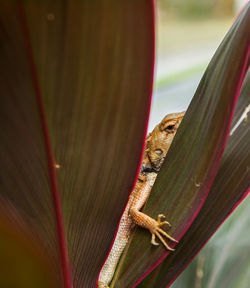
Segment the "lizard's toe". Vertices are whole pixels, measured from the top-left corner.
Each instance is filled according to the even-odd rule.
[[[159,228],[160,227],[164,225],[167,225],[171,227],[171,224],[167,221],[162,221],[161,222],[162,218],[166,218],[164,214],[159,214],[158,217],[157,221],[158,223]]]
[[[157,228],[157,231],[163,235],[167,238],[176,243],[178,243],[178,241],[176,240],[168,234],[163,230],[161,228]]]
[[[155,233],[160,240],[167,249],[171,251],[174,251],[176,249],[171,248],[165,241],[161,235],[160,232],[156,231],[156,233]]]
[[[168,234],[162,229],[160,228],[162,225],[169,224],[167,221],[161,221],[162,218],[166,218],[165,217],[163,214],[159,214],[158,217],[157,221],[152,219],[150,223],[151,223],[150,232],[152,233],[152,237],[151,242],[153,245],[160,245],[155,240],[156,237],[160,240],[167,249],[171,251],[174,251],[174,249],[169,246],[164,238],[166,238],[176,243],[178,243],[178,241],[176,240]]]
[[[152,233],[152,237],[151,242],[153,245],[158,246],[159,244],[159,243],[155,241],[155,235],[156,234]]]

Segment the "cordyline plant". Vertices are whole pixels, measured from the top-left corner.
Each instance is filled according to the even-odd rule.
[[[145,137],[152,91],[154,60],[154,2],[147,0],[113,0],[109,1],[71,0],[66,1],[52,0],[35,1],[27,0],[5,0],[0,2],[0,131],[1,135],[0,222],[0,287],[75,287],[95,287],[99,272],[112,243],[120,217],[137,176]],[[167,287],[177,277],[221,224],[249,192],[249,153],[250,129],[247,117],[242,123],[238,122],[249,103],[250,77],[246,78],[241,94],[241,88],[249,67],[250,23],[250,4],[248,3],[235,22],[216,52],[201,81],[164,162],[144,211],[152,217],[164,212],[172,225],[171,235],[180,241],[175,252],[170,253],[163,247],[153,247],[150,243],[150,233],[139,228],[133,234],[119,264],[111,287]]]

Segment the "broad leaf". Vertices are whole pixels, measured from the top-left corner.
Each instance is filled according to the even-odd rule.
[[[228,33],[214,56],[203,77],[166,158],[152,191],[144,212],[154,218],[161,213],[165,214],[172,227],[169,233],[179,240],[183,237],[197,215],[205,200],[210,189],[219,166],[231,125],[231,121],[236,101],[238,97],[247,68],[247,62],[249,58],[250,24],[250,3],[238,18]],[[135,285],[170,253],[163,246],[155,247],[150,244],[150,233],[142,229],[137,229],[121,260],[114,279],[112,287],[131,287]]]
[[[19,218],[32,232],[33,238],[26,241],[38,241],[44,245],[44,253],[54,268],[53,274],[59,284],[68,287],[95,287],[98,273],[110,247],[120,217],[137,174],[145,133],[152,88],[154,57],[154,24],[153,1],[144,0],[132,1],[47,0],[41,1],[21,0],[11,1],[6,0],[0,2],[0,86],[1,96],[0,100],[1,170],[0,186],[2,206],[9,205],[14,208],[9,212],[13,219]]]
[[[248,119],[242,121],[238,127],[229,138],[223,157],[221,164],[209,194],[203,206],[195,220],[192,224],[187,232],[182,239],[176,251],[168,256],[142,283],[140,287],[165,287],[171,283],[194,257],[227,217],[228,217],[249,192],[250,183],[249,178],[250,152],[249,148],[250,144],[250,123]],[[250,71],[247,76],[237,104],[232,127],[236,127],[239,120],[248,106],[249,110],[250,82]]]

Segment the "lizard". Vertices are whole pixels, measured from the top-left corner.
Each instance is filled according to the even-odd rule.
[[[160,245],[156,240],[156,236],[169,251],[175,251],[165,241],[164,237],[174,242],[178,243],[178,241],[173,238],[164,231],[161,226],[166,225],[171,226],[169,222],[161,220],[165,218],[164,214],[159,214],[157,220],[154,219],[140,211],[149,197],[152,187],[156,179],[158,173],[164,160],[179,126],[184,116],[185,112],[180,113],[174,113],[166,115],[160,123],[154,128],[152,132],[147,135],[146,142],[139,174],[135,186],[130,195],[124,211],[121,217],[116,235],[111,249],[100,271],[98,279],[98,288],[108,288],[114,274],[117,265],[132,232],[133,226],[137,225],[144,228],[148,229],[152,235],[151,242],[154,245]]]

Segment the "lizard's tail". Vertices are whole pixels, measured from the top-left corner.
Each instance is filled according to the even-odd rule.
[[[108,288],[110,287],[105,284],[106,283],[101,282],[98,282],[98,288]]]
[[[130,233],[131,233],[131,229],[132,221],[130,217],[128,215],[128,207],[126,207],[119,224],[119,227],[116,236],[109,254],[100,272],[98,279],[98,288],[108,288],[110,283],[112,279],[118,263],[126,245],[127,245]]]
[[[121,255],[128,241],[128,238],[120,238],[118,233],[116,237],[111,250],[100,272],[98,280],[98,288],[106,288],[110,287],[108,286],[112,279],[117,265],[119,261]]]

